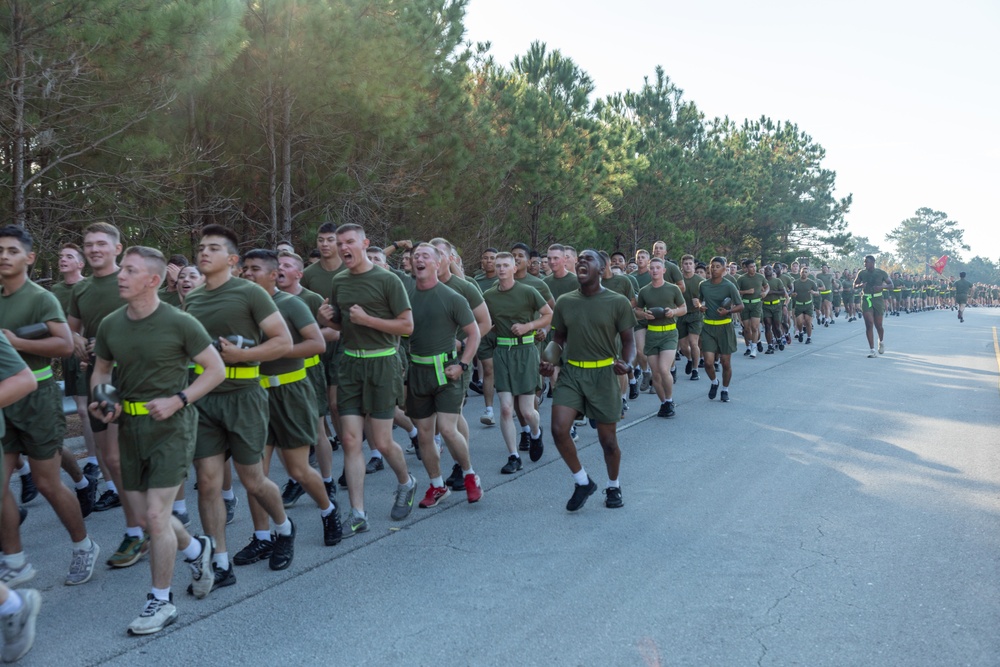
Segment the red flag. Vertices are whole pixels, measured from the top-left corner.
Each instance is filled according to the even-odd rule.
[[[948,261],[949,257],[948,255],[944,255],[931,266],[939,275],[942,274]]]

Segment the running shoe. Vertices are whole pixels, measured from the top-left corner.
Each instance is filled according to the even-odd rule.
[[[589,497],[595,493],[597,489],[596,483],[589,477],[586,485],[575,484],[574,491],[566,506],[566,510],[573,513],[583,507]]]

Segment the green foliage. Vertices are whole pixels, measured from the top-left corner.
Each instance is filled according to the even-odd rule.
[[[946,213],[925,207],[917,210],[914,216],[903,221],[886,236],[887,240],[896,243],[898,256],[905,267],[909,270],[922,273],[928,271],[927,267],[943,255],[947,253],[952,261],[961,261],[960,251],[971,249],[963,241],[964,234],[957,222],[949,219]]]

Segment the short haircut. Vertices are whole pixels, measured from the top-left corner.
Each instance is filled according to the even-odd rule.
[[[690,254],[686,254],[681,257],[682,262],[689,259],[693,261],[695,261],[695,257]]]
[[[529,258],[533,259],[541,257],[540,253],[536,250],[531,250],[529,253]]]
[[[511,254],[513,254],[514,250],[523,250],[526,255],[530,255],[531,249],[528,245],[522,242],[519,242],[512,245],[511,250]]]
[[[439,238],[437,239],[433,239],[429,242],[423,242],[416,244],[418,245],[410,250],[414,251],[419,248],[428,248],[433,251],[435,257],[438,262],[442,261],[445,257],[441,251],[434,245],[438,242],[445,242],[450,248],[450,243]]]
[[[182,268],[188,265],[189,263],[187,259],[184,255],[178,254],[173,254],[169,259],[167,263]]]
[[[868,255],[865,257],[865,261],[869,260],[869,259],[873,262],[875,262],[876,261],[874,256],[872,255]]]
[[[276,251],[268,249],[253,249],[246,253],[244,257],[244,261],[249,260],[260,260],[270,267],[269,270],[276,271],[278,267],[278,255]]]
[[[239,239],[235,232],[231,229],[222,225],[214,224],[208,224],[202,230],[201,237],[216,236],[221,237],[226,239],[228,248],[230,254],[239,254],[238,248],[239,244]]]
[[[487,247],[483,252],[482,254],[490,253],[491,252],[495,254],[499,251],[496,248],[492,247]]]
[[[960,272],[959,276],[963,279],[966,277],[966,272],[962,271],[964,272]]]
[[[447,248],[447,253],[449,254],[455,249],[452,243],[446,239],[442,237],[436,237],[431,239],[428,243],[433,246],[442,245]]]
[[[554,251],[565,252],[565,247],[561,244],[555,243],[548,246],[547,252],[550,253]]]
[[[637,257],[641,254],[646,254],[644,255],[650,256],[650,252],[648,250],[639,248],[636,252],[636,257]]]
[[[609,259],[614,257],[617,256],[621,256],[622,258],[627,260],[627,256],[621,251],[617,250],[613,252],[610,255]]]
[[[354,223],[346,223],[336,228],[336,232],[338,235],[350,232],[357,232],[362,238],[366,238],[365,230],[361,225]]]
[[[384,254],[384,249],[378,246],[369,245],[365,252],[372,254],[379,253]]]
[[[296,253],[288,251],[283,251],[277,254],[279,258],[290,258],[294,260],[297,264],[300,270],[304,267],[304,262],[301,256]]]
[[[95,233],[103,233],[114,239],[115,244],[120,243],[121,239],[121,234],[119,229],[110,223],[104,222],[94,222],[83,230],[83,236],[85,237],[90,234]]]
[[[310,251],[309,256],[310,259],[315,258],[321,258],[321,254],[319,250],[315,248]]]
[[[59,250],[70,250],[74,252],[78,255],[80,261],[84,260],[82,249],[75,243],[68,242],[63,244]]]
[[[661,264],[662,265],[664,264],[664,260],[658,257],[654,257],[650,259],[650,264],[655,263]]]
[[[33,238],[29,232],[22,227],[14,225],[7,225],[0,229],[0,237],[5,238],[12,238],[18,241],[26,253],[32,252],[33,246]]]
[[[497,261],[505,260],[509,260],[513,261],[513,257],[512,253],[506,252],[498,252],[495,259]]]
[[[602,273],[606,270],[607,267],[610,262],[610,258],[607,252],[602,250],[599,251],[591,248],[583,249],[580,254],[588,252],[596,253]]]
[[[710,263],[718,263],[724,266],[728,265],[726,258],[723,256],[714,256],[710,261]]]
[[[125,257],[134,255],[142,258],[145,262],[150,272],[159,276],[161,282],[165,279],[167,262],[162,252],[157,249],[145,246],[132,246],[127,248],[124,254]]]
[[[327,221],[329,222],[322,223],[318,230],[316,234],[328,234],[337,232],[337,227],[336,223]]]

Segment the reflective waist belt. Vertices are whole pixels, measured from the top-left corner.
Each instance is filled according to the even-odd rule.
[[[879,292],[877,293],[866,295],[870,297],[870,298],[881,297],[883,296],[883,292]]]
[[[814,302],[812,300],[806,301],[804,302],[795,300],[795,304],[798,305],[810,305]]]
[[[677,328],[677,324],[656,325],[649,324],[647,327],[649,331],[658,332],[662,332],[674,330]]]
[[[602,360],[592,361],[588,361],[568,360],[568,363],[574,366],[582,368],[600,368],[610,366],[614,364],[614,358],[607,358]]]
[[[259,367],[239,367],[225,366],[226,379],[254,379],[260,376]],[[195,373],[199,375],[204,373],[204,369],[201,365],[195,364],[194,369]]]
[[[307,372],[305,367],[279,375],[262,377],[260,381],[261,386],[266,389],[293,383],[301,380],[307,377]]]
[[[902,290],[902,288],[895,288],[891,291],[896,292],[901,292]]]
[[[344,349],[344,354],[351,357],[358,358],[374,358],[391,356],[396,354],[396,348],[391,347],[389,348],[385,348],[370,350],[360,350]]]
[[[123,412],[131,416],[148,415],[149,412],[145,405],[145,402],[132,402],[134,401],[123,400],[122,402]]]
[[[702,322],[705,324],[712,325],[724,325],[733,323],[731,317],[730,318],[718,320],[712,320],[706,319]]]
[[[746,303],[751,304],[760,302],[762,300],[759,298],[755,299],[753,299],[747,300],[748,299],[743,299],[743,303]]]
[[[40,381],[52,378],[53,376],[53,371],[50,365],[32,372],[37,381]]]
[[[320,359],[319,355],[315,355],[311,357],[304,360],[304,367],[308,369],[317,365],[320,363]]]
[[[448,379],[444,372],[444,367],[446,363],[456,358],[456,351],[452,351],[429,356],[423,356],[411,354],[410,359],[414,364],[434,366],[438,386],[443,386],[448,383]]]
[[[534,343],[535,339],[533,334],[529,334],[515,338],[497,337],[497,344],[501,346],[507,346],[507,347]]]
[[[778,300],[767,301],[762,302],[766,305],[776,305],[781,303],[781,299],[776,299]]]
[[[824,290],[826,291],[821,290],[820,293],[821,295],[826,294],[831,294],[832,290]]]

